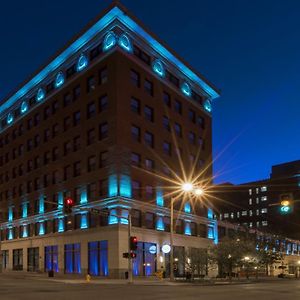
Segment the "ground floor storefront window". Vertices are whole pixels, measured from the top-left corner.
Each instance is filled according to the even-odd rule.
[[[13,270],[23,270],[23,249],[14,249],[13,252]]]
[[[39,248],[37,247],[33,248],[28,248],[28,263],[27,270],[30,272],[35,272],[39,270]]]
[[[138,247],[136,253],[137,255],[135,259],[133,259],[133,274],[136,276],[148,276],[153,275],[156,271],[156,244],[152,243],[140,242],[138,242]]]
[[[80,249],[80,244],[78,243],[74,244],[66,244],[65,247],[65,256],[64,254],[65,262],[65,273],[81,273],[81,268]]]
[[[58,272],[58,246],[56,245],[54,246],[46,246],[45,249],[45,270],[46,272],[51,271]]]
[[[108,274],[108,241],[104,240],[105,241],[99,241],[89,242],[88,245],[88,271],[90,275],[97,276],[107,276]]]
[[[8,250],[4,250],[3,252],[2,250],[2,268],[4,269],[8,269],[9,257],[9,252]]]

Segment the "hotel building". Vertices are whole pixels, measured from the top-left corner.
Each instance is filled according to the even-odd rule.
[[[128,250],[127,230],[129,211],[132,219],[132,234],[139,239],[137,257],[133,263],[134,275],[150,275],[163,268],[168,273],[169,255],[161,251],[162,247],[170,243],[170,179],[184,178],[184,172],[196,174],[199,182],[210,183],[212,175],[211,102],[220,95],[218,90],[149,31],[120,4],[113,4],[16,90],[0,103],[0,181],[2,270],[55,272],[73,274],[87,274],[123,278],[128,264],[121,255]],[[191,202],[187,196],[175,201],[175,212],[174,257],[179,256],[188,248],[197,250],[218,242],[218,226],[211,210]],[[71,214],[65,214],[64,202],[70,196],[76,203]],[[184,262],[178,261],[178,273],[184,273]],[[92,213],[92,209],[101,210],[101,214]]]

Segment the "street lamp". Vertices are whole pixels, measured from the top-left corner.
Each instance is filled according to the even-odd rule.
[[[174,241],[173,243],[174,235],[174,204],[175,198],[171,196],[170,215],[171,213],[170,228],[170,244],[171,248],[170,253],[170,281],[173,281],[174,279]],[[194,192],[195,196],[200,196],[204,194],[204,190],[203,189],[198,187],[196,189],[193,184],[194,183],[188,182],[184,182],[181,186],[181,191],[188,193]]]

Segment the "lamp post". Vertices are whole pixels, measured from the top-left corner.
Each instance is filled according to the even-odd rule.
[[[171,196],[170,211],[170,219],[171,217],[170,224],[170,249],[171,247],[170,254],[170,281],[174,281],[174,204],[175,198]],[[202,188],[194,188],[193,184],[189,182],[187,182],[182,184],[181,189],[184,192],[188,193],[193,192],[197,196],[201,196],[204,192]]]

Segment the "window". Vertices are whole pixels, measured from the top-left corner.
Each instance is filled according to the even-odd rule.
[[[150,65],[151,61],[151,60],[150,56],[143,51],[138,47],[135,44],[133,48],[133,51],[135,56],[136,56],[142,61],[148,65]]]
[[[77,111],[73,113],[73,125],[76,126],[80,124],[80,111]]]
[[[52,111],[54,115],[58,110],[59,108],[59,104],[57,100],[55,100],[54,102],[53,100],[52,107]]]
[[[153,200],[154,194],[154,190],[152,186],[146,185],[145,189],[146,199],[149,200]]]
[[[141,186],[140,182],[138,181],[133,180],[132,182],[132,186],[133,198],[140,198]]]
[[[182,114],[182,103],[180,101],[176,100],[175,101],[175,111],[180,114]]]
[[[168,155],[171,156],[171,145],[170,143],[165,141],[164,143],[163,141],[163,152]]]
[[[169,107],[171,107],[171,99],[170,95],[166,92],[163,92],[163,100],[166,106],[167,105]]]
[[[87,93],[89,93],[95,90],[96,86],[96,81],[94,76],[90,76],[87,80]]]
[[[196,114],[194,110],[190,109],[189,112],[189,120],[194,123],[196,122]]]
[[[268,221],[262,221],[262,226],[268,226]]]
[[[59,155],[59,151],[58,147],[54,147],[52,151],[52,160],[55,161],[58,159]]]
[[[94,182],[89,184],[88,184],[87,188],[87,192],[89,201],[91,201],[95,200],[97,196],[96,191],[96,183]]]
[[[99,158],[99,166],[100,168],[105,167],[108,165],[108,152],[106,151],[104,151],[100,153]]]
[[[267,196],[262,196],[261,199],[262,202],[267,201]]]
[[[96,169],[96,156],[92,155],[94,156],[89,156],[88,159],[88,172],[95,171]]]
[[[267,191],[267,187],[266,186],[262,186],[261,188],[261,192],[266,192]]]
[[[95,129],[90,129],[87,133],[87,145],[91,145],[91,144],[95,143],[96,139],[96,134]]]
[[[64,145],[64,155],[67,155],[72,152],[72,146],[71,141],[67,141],[69,142],[65,142]]]
[[[81,89],[80,85],[77,85],[73,90],[73,101],[77,100],[77,98],[78,100],[81,94]]]
[[[52,133],[53,137],[57,136],[59,133],[59,126],[57,123],[53,125],[52,129]]]
[[[146,105],[144,109],[145,117],[145,119],[151,122],[155,121],[154,120],[154,112],[153,108],[150,107]]]
[[[72,124],[71,123],[71,118],[68,116],[64,118],[64,131],[66,131],[71,128]]]
[[[96,109],[95,102],[90,102],[87,106],[87,119],[89,119],[95,116],[96,114]]]
[[[174,126],[176,135],[180,137],[182,137],[182,132],[181,125],[177,123],[175,123]]]
[[[145,133],[145,144],[150,147],[153,148],[154,148],[154,138],[153,134],[147,131]]]
[[[46,246],[45,249],[45,271],[47,272],[53,270],[54,272],[58,272],[58,246],[56,245],[54,246]]]
[[[99,100],[99,112],[101,112],[107,109],[108,105],[108,99],[107,95],[104,95],[100,97]]]
[[[252,195],[252,189],[249,189],[249,195]]]
[[[80,176],[81,171],[80,166],[80,161],[78,161],[74,163],[73,166],[73,173],[74,177]]]
[[[80,144],[80,136],[76,136],[75,138],[74,136],[73,143],[73,151],[75,152],[79,150],[81,145]]]
[[[139,154],[135,153],[131,153],[131,164],[136,166],[140,166],[141,160],[141,156]]]
[[[249,205],[252,205],[252,198],[249,198]]]
[[[131,68],[130,75],[130,80],[133,85],[137,87],[140,87],[140,77],[139,73],[132,69]]]
[[[195,133],[190,131],[189,134],[189,142],[194,145],[196,140],[196,136]]]
[[[108,126],[107,122],[100,124],[99,127],[99,140],[102,140],[108,137]]]
[[[198,126],[203,129],[205,129],[205,121],[203,117],[199,116],[198,115],[197,122]]]
[[[171,83],[177,87],[179,87],[179,79],[173,75],[173,74],[168,71],[166,71],[166,76]]]
[[[242,211],[241,215],[243,216],[247,216],[248,212],[247,214],[247,211]]]
[[[150,81],[146,79],[145,78],[144,87],[144,88],[146,92],[147,93],[152,96],[153,96],[153,83]]]
[[[80,244],[78,243],[76,244],[66,244],[65,247],[65,261],[65,273],[81,273],[81,269],[80,250]]]
[[[108,80],[108,75],[107,68],[105,67],[103,68],[99,71],[99,85],[105,84]]]
[[[145,217],[145,227],[148,229],[154,229],[155,221],[154,223],[155,218],[154,214],[149,212],[146,212]]]
[[[103,241],[99,241],[89,242],[88,245],[88,273],[93,276],[107,276],[108,274],[108,242],[104,240]]]
[[[131,133],[132,139],[138,142],[140,142],[140,128],[134,125],[132,125],[131,128]]]
[[[108,193],[108,184],[107,179],[103,179],[99,181],[99,195],[102,196],[106,196]]]
[[[130,108],[131,106],[131,111],[136,113],[140,114],[140,100],[137,99],[132,97],[131,99]]]
[[[266,208],[262,208],[261,211],[262,215],[263,214],[267,213],[268,209]]]
[[[64,107],[65,107],[71,104],[73,99],[73,97],[71,93],[67,93],[64,95],[63,102]]]
[[[163,126],[166,130],[170,131],[170,122],[168,117],[164,116],[163,117]]]
[[[145,165],[146,169],[151,170],[155,169],[154,168],[154,161],[150,159],[146,158],[145,161]]]
[[[40,124],[40,114],[36,113],[38,114],[35,114],[34,119],[34,125],[37,126]]]
[[[71,178],[71,166],[69,165],[67,166],[65,166],[64,169],[64,179],[65,181]]]

